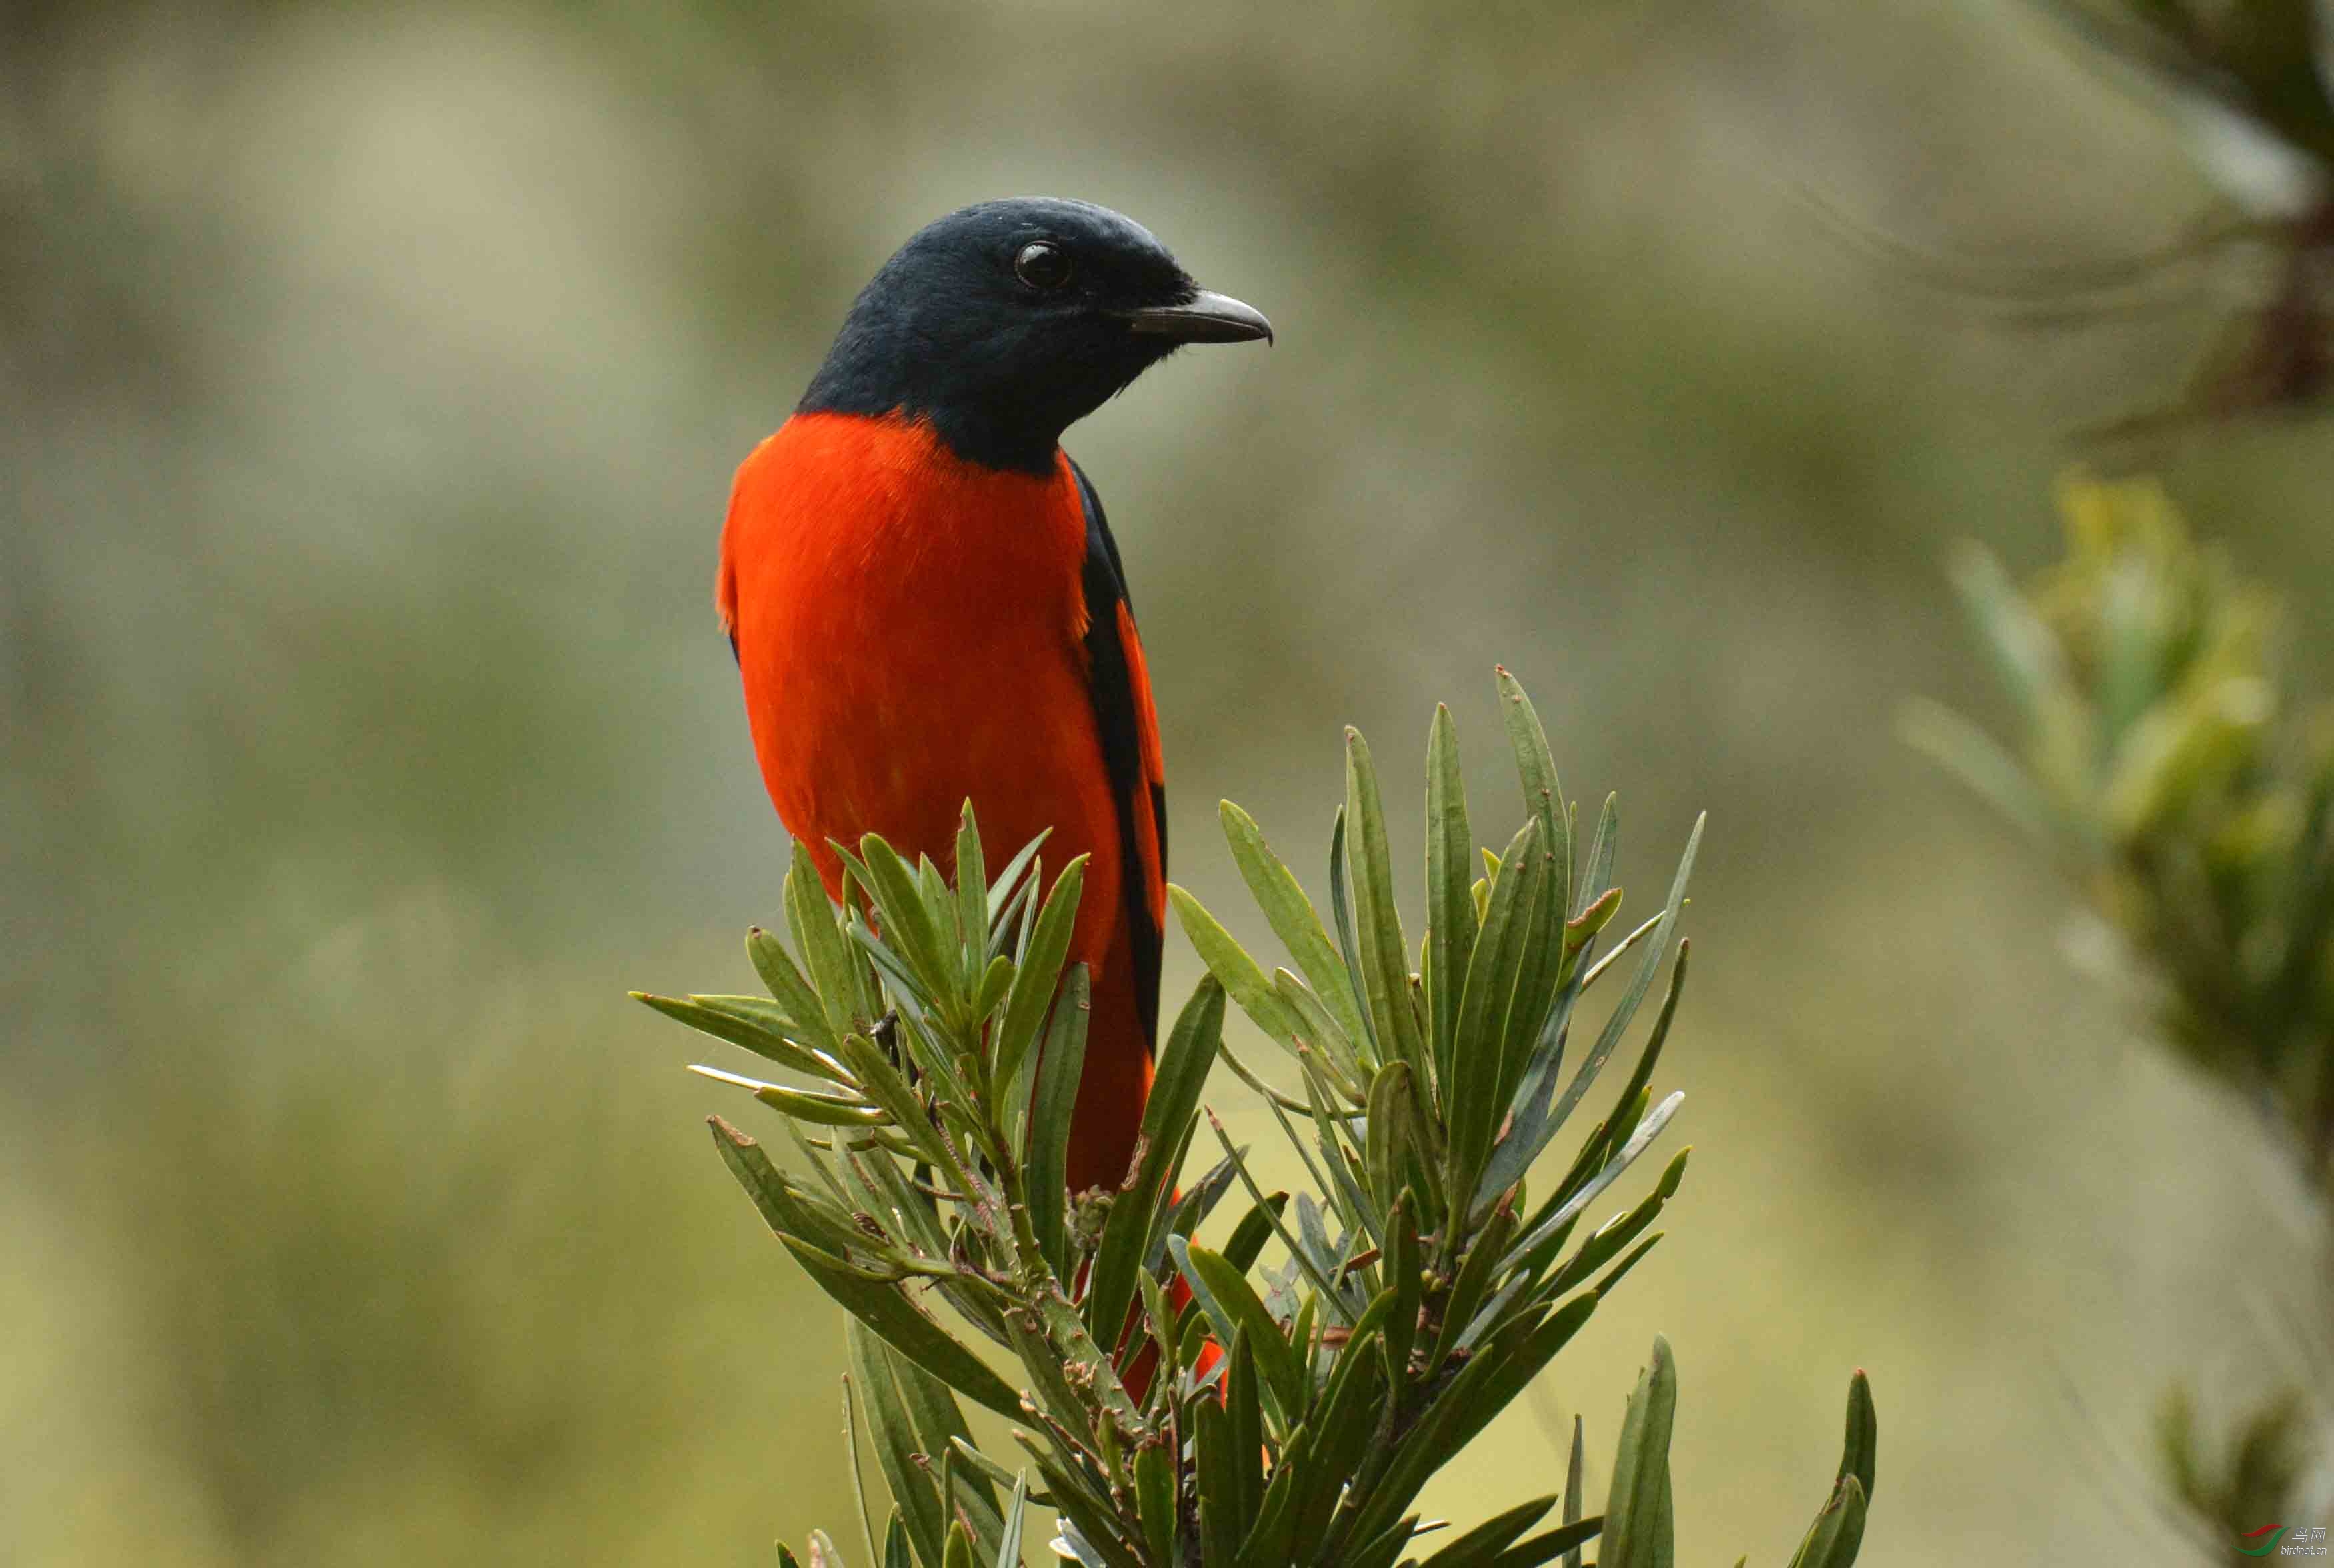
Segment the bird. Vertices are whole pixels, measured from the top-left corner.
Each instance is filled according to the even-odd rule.
[[[950,875],[960,809],[969,800],[988,844],[1016,849],[1045,833],[1048,864],[1089,856],[1067,959],[1089,967],[1092,1013],[1066,1162],[1071,1191],[1119,1187],[1135,1152],[1156,1047],[1167,852],[1165,777],[1153,692],[1121,556],[1094,484],[1060,447],[1063,432],[1183,345],[1272,340],[1268,318],[1242,302],[1201,288],[1153,233],[1120,213],[1080,200],[1036,197],[981,202],[937,219],[911,236],[861,290],[796,409],[738,468],[720,542],[716,602],[735,658],[757,765],[785,829],[808,852],[831,899],[842,899],[844,866],[834,846],[874,832],[911,860],[926,854]]]

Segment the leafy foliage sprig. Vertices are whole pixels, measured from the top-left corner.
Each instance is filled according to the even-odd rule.
[[[2284,1134],[2307,1178],[2334,1179],[2334,707],[2296,705],[2281,688],[2274,595],[2235,574],[2218,553],[2196,547],[2164,492],[2152,481],[2071,479],[2061,489],[2069,554],[2021,592],[1992,556],[1972,544],[1957,559],[1954,580],[1993,667],[2014,703],[2020,735],[2009,746],[1934,703],[1908,709],[1905,734],[2049,847],[2149,981],[2165,1038],[2193,1067],[2231,1086]]]
[[[1115,1191],[1065,1191],[1066,1141],[1086,1044],[1088,976],[1066,958],[1085,869],[1073,859],[1047,889],[1036,843],[992,877],[968,805],[949,877],[929,858],[911,865],[875,835],[844,850],[845,899],[834,908],[799,845],[785,892],[798,957],[758,928],[747,944],[769,996],[641,997],[661,1012],[764,1058],[804,1084],[699,1068],[779,1111],[796,1169],[718,1117],[715,1145],[786,1249],[849,1316],[854,1438],[863,1416],[893,1501],[882,1532],[865,1517],[868,1557],[892,1568],[1018,1564],[1028,1502],[1056,1512],[1056,1551],[1092,1568],[1315,1564],[1384,1568],[1415,1560],[1421,1489],[1547,1367],[1650,1248],[1687,1164],[1680,1150],[1642,1201],[1583,1231],[1590,1207],[1655,1142],[1683,1097],[1652,1088],[1688,966],[1678,928],[1699,822],[1661,911],[1612,942],[1618,808],[1609,798],[1585,843],[1529,699],[1503,670],[1500,700],[1523,794],[1524,822],[1497,854],[1475,843],[1449,711],[1437,709],[1428,756],[1427,930],[1414,950],[1402,927],[1374,761],[1359,734],[1347,732],[1345,797],[1330,838],[1327,921],[1252,820],[1227,802],[1220,814],[1234,861],[1296,967],[1267,972],[1191,895],[1171,890],[1181,926],[1210,969],[1167,1034],[1131,1167]],[[1567,1485],[1459,1534],[1424,1559],[1427,1568],[1577,1567],[1591,1538],[1607,1568],[1673,1562],[1669,1448],[1677,1374],[1660,1340],[1625,1418],[1605,1511],[1586,1513],[1577,1428]],[[1838,1477],[1794,1563],[1833,1568],[1854,1562],[1875,1477],[1872,1404],[1858,1372]],[[1201,1095],[1219,1055],[1267,1104],[1316,1191],[1268,1191]],[[1673,947],[1667,986],[1630,1073],[1559,1178],[1537,1193],[1528,1178],[1623,1046]],[[1302,1096],[1271,1089],[1221,1039],[1227,997],[1294,1060]],[[1025,1464],[1009,1467],[974,1445],[958,1395],[1006,1417]],[[1019,1388],[930,1312],[934,1297],[1019,1365]],[[1580,1052],[1571,1027],[1589,989],[1625,973],[1617,1001]],[[1217,1246],[1200,1228],[1237,1191],[1240,1217]],[[813,1561],[841,1562],[831,1538],[813,1536]],[[1214,1159],[1187,1176],[1195,1143]]]
[[[2281,1135],[2306,1187],[2334,1199],[2334,705],[2296,703],[2281,686],[2275,595],[2237,574],[2219,552],[2196,546],[2166,495],[2153,481],[2069,478],[2060,491],[2069,552],[2021,591],[1982,548],[1963,548],[1953,578],[1987,654],[2014,705],[2019,734],[2009,746],[1933,702],[1907,707],[1905,734],[2050,849],[2115,941],[2156,1015],[2160,1038],[2192,1068],[2236,1093]],[[2282,1510],[2303,1477],[2311,1411],[2300,1394],[2277,1394],[2244,1416],[2224,1441],[2208,1444],[2185,1391],[2168,1394],[2156,1433],[2171,1492],[2213,1551],[2242,1561],[2241,1535]]]

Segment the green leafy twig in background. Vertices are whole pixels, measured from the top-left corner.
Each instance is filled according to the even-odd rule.
[[[2018,736],[2009,746],[1933,702],[1908,706],[1905,734],[2048,846],[2126,949],[2150,997],[2164,1041],[2196,1071],[2233,1089],[2282,1135],[2301,1179],[2323,1199],[2334,1196],[2334,707],[2297,706],[2282,690],[2275,658],[2275,597],[2235,574],[2219,553],[2196,547],[2165,494],[2153,481],[2069,479],[2061,488],[2069,554],[2021,591],[1992,555],[1970,544],[1955,561],[1954,582],[2016,712]],[[2170,1395],[2159,1433],[2172,1491],[2223,1545],[2279,1515],[2301,1471],[2296,1455],[2306,1414],[2299,1400],[2281,1395],[2247,1418],[2222,1459],[2207,1457],[2185,1394]]]
[[[1521,784],[1523,824],[1496,855],[1473,839],[1449,712],[1438,709],[1429,746],[1426,933],[1414,949],[1402,928],[1374,763],[1360,735],[1348,731],[1345,801],[1331,837],[1327,922],[1249,816],[1227,802],[1221,819],[1235,861],[1296,967],[1267,973],[1194,898],[1172,890],[1181,924],[1210,969],[1166,1039],[1133,1166],[1115,1192],[1066,1193],[1061,1152],[1085,1051],[1086,974],[1064,965],[1084,869],[1074,860],[1048,890],[1033,844],[992,881],[969,807],[950,880],[929,859],[911,866],[873,835],[846,852],[848,898],[834,909],[799,849],[785,893],[796,954],[757,929],[748,948],[770,996],[641,997],[684,1024],[762,1056],[797,1082],[700,1069],[776,1110],[796,1158],[784,1171],[751,1137],[715,1118],[715,1145],[790,1254],[847,1313],[854,1400],[893,1497],[883,1528],[864,1533],[886,1568],[1018,1564],[1028,1501],[1057,1514],[1056,1551],[1092,1568],[1315,1564],[1394,1568],[1423,1535],[1418,1495],[1553,1360],[1662,1235],[1651,1228],[1684,1176],[1682,1150],[1640,1203],[1584,1230],[1589,1207],[1655,1141],[1683,1099],[1651,1087],[1687,968],[1677,928],[1699,824],[1661,911],[1597,956],[1621,899],[1611,881],[1618,813],[1610,800],[1585,843],[1528,697],[1502,671],[1500,701]],[[1423,1559],[1428,1568],[1577,1567],[1591,1538],[1607,1568],[1669,1568],[1673,1526],[1668,1455],[1677,1375],[1660,1341],[1624,1422],[1605,1513],[1585,1512],[1577,1434],[1567,1484],[1461,1534]],[[1218,1054],[1261,1094],[1319,1190],[1268,1193],[1200,1097]],[[1843,1568],[1855,1560],[1873,1483],[1874,1416],[1863,1374],[1856,1376],[1839,1478],[1793,1562],[1800,1568]],[[1618,1053],[1674,944],[1667,989],[1632,1071],[1558,1179],[1536,1193],[1527,1177]],[[1227,997],[1293,1058],[1302,1097],[1268,1089],[1221,1042]],[[1023,1456],[1008,1465],[973,1446],[958,1395],[1005,1416]],[[1570,1031],[1584,994],[1609,975],[1622,993],[1583,1053]],[[935,1298],[1018,1363],[1018,1388],[931,1313]],[[1197,1239],[1214,1208],[1237,1191],[1241,1217],[1219,1246]],[[816,1535],[813,1562],[840,1563],[832,1539]],[[1191,1150],[1222,1155],[1187,1178]]]
[[[2289,1137],[2294,1158],[2313,1182],[2326,1182],[2334,1156],[2334,708],[2299,708],[2281,693],[2273,658],[2274,599],[2236,576],[2218,554],[2194,546],[2163,492],[2150,481],[2077,481],[2063,487],[2069,555],[2021,592],[1991,555],[1972,545],[1956,561],[1955,583],[2016,708],[2020,735],[2011,747],[1932,703],[1909,709],[1905,733],[2049,845],[2153,981],[2165,1037],[2192,1065],[2234,1088]]]

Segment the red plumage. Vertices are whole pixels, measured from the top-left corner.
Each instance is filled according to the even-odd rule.
[[[1048,876],[1079,853],[1090,856],[1070,957],[1090,967],[1094,1008],[1068,1159],[1071,1188],[1115,1187],[1125,1176],[1149,1084],[1165,888],[1158,807],[1164,784],[1156,722],[1140,646],[1123,593],[1095,604],[1091,586],[1095,538],[1107,539],[1066,455],[1044,476],[987,466],[956,456],[927,423],[897,416],[799,412],[740,465],[723,534],[717,600],[736,650],[757,762],[786,830],[809,849],[831,897],[841,894],[841,865],[830,844],[877,832],[906,856],[928,855],[950,872],[959,811],[969,798],[992,855],[999,861],[1046,829]],[[1106,736],[1132,731],[1147,799],[1135,799],[1112,777]],[[1114,632],[1126,677],[1098,682],[1092,631]],[[1147,939],[1147,996],[1138,950]]]

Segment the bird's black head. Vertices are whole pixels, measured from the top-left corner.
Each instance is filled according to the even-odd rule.
[[[925,418],[957,456],[997,467],[1047,474],[1060,434],[1182,343],[1271,338],[1267,319],[1239,302],[1201,290],[1155,236],[1126,216],[1091,204],[1051,197],[987,202],[958,211],[921,229],[888,261],[861,293],[798,409]]]

